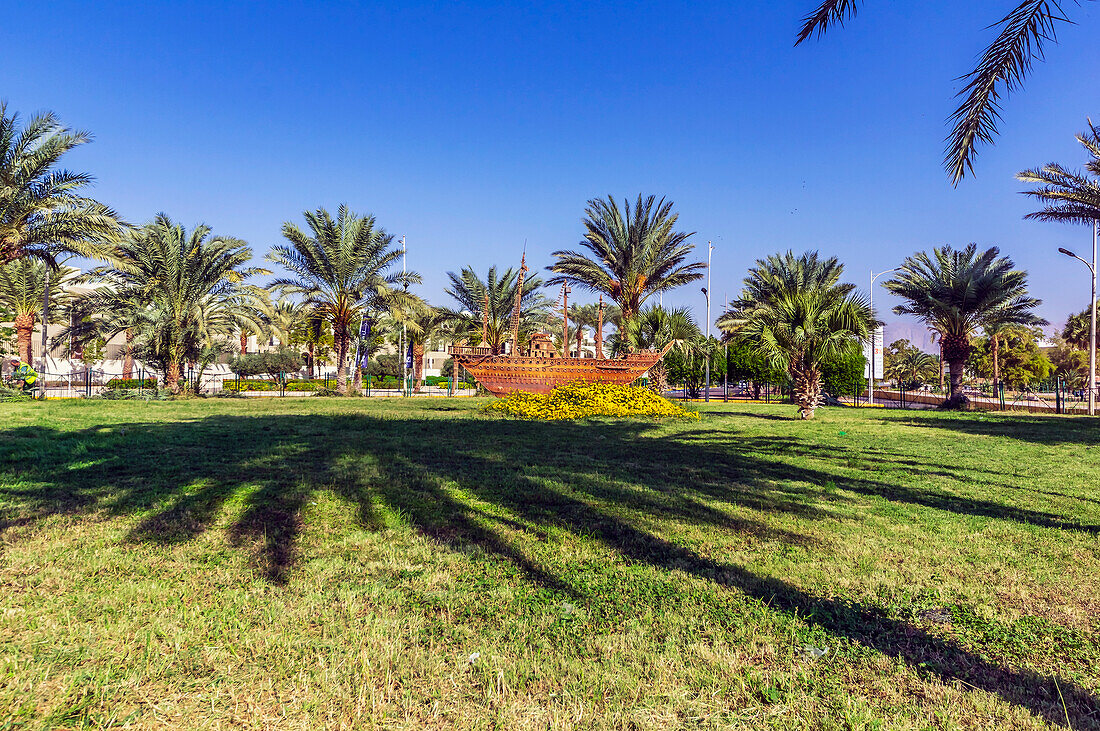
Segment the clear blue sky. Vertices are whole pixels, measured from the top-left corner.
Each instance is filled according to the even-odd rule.
[[[848,28],[794,49],[795,29],[814,0],[773,3],[556,3],[538,10],[525,3],[356,4],[230,3],[63,3],[11,5],[1,34],[0,97],[23,114],[52,109],[67,123],[94,133],[97,141],[72,154],[69,165],[97,176],[94,194],[137,223],[162,210],[189,225],[200,221],[250,242],[259,257],[278,239],[280,224],[310,208],[348,203],[409,240],[409,265],[424,275],[423,295],[442,304],[446,270],[516,265],[525,238],[532,265],[549,265],[551,251],[576,245],[585,201],[594,196],[654,193],[672,198],[705,259],[706,240],[715,240],[713,293],[734,295],[751,261],[775,250],[812,248],[842,257],[850,278],[865,288],[868,268],[888,269],[916,250],[943,243],[997,245],[1031,273],[1031,290],[1045,301],[1041,313],[1056,324],[1088,303],[1086,268],[1054,253],[1059,244],[1084,251],[1090,239],[1085,228],[1022,221],[1030,205],[1013,173],[1052,160],[1080,166],[1084,155],[1073,138],[1090,114],[1100,118],[1100,48],[1094,43],[1100,11],[1095,2],[1069,8],[1079,24],[1065,27],[1023,92],[1008,101],[998,145],[980,152],[977,176],[952,189],[939,163],[957,76],[967,70],[991,34],[985,28],[1014,2],[894,3],[872,0]],[[702,308],[702,296],[694,286],[665,299]],[[880,287],[875,305],[893,304]]]

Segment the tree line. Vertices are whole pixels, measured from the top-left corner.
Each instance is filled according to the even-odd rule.
[[[598,197],[587,202],[578,246],[553,252],[547,281],[536,275],[520,281],[518,270],[491,267],[483,278],[471,267],[448,273],[450,306],[432,306],[412,290],[422,277],[399,266],[403,251],[372,214],[360,214],[341,204],[334,214],[322,206],[282,225],[283,242],[272,247],[264,261],[282,272],[255,265],[249,244],[201,225],[189,229],[162,213],[144,225],[130,225],[107,207],[81,194],[92,177],[59,168],[62,155],[90,138],[63,127],[53,115],[40,115],[20,129],[18,116],[0,106],[0,174],[9,184],[0,189],[0,306],[11,312],[20,353],[30,360],[30,338],[43,296],[49,294],[69,325],[62,337],[84,345],[122,335],[127,365],[136,357],[160,372],[167,388],[178,393],[183,366],[208,364],[230,351],[238,337],[243,351],[249,335],[269,336],[304,348],[308,368],[331,350],[340,391],[359,389],[363,364],[398,328],[406,335],[419,381],[426,344],[435,338],[481,342],[502,353],[518,295],[521,343],[537,330],[554,331],[561,319],[545,288],[566,284],[598,297],[605,306],[576,305],[569,311],[579,352],[584,331],[609,323],[615,330],[606,341],[612,355],[640,348],[662,348],[671,343],[682,355],[713,351],[687,310],[653,305],[652,297],[700,280],[707,265],[694,258],[693,232],[680,230],[672,201],[639,194],[634,201]],[[716,321],[722,342],[745,350],[791,380],[800,415],[808,419],[822,399],[824,362],[855,357],[879,320],[855,285],[843,281],[843,265],[834,257],[788,251],[759,259],[744,279],[740,295],[724,305]],[[936,332],[950,375],[950,402],[959,402],[965,366],[977,335],[1006,327],[1041,325],[1025,277],[995,246],[981,251],[973,244],[959,249],[943,246],[909,256],[884,286],[903,300],[894,313],[915,316]],[[1032,193],[1051,204],[1035,216],[1064,220],[1080,214],[1078,203],[1063,196],[1077,183],[1048,166],[1025,174],[1048,182]],[[79,277],[61,262],[72,254],[101,262]],[[78,281],[92,287],[89,295],[71,297],[65,285]],[[657,385],[666,385],[668,363],[651,373]],[[1099,161],[1096,130],[1083,140]],[[560,333],[558,345],[564,354],[573,350]]]

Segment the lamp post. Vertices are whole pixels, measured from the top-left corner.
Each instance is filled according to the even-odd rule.
[[[407,335],[406,328],[406,324],[403,317],[402,327],[402,331],[399,357],[402,365],[402,396],[408,396],[407,369],[407,363],[406,348],[405,344]],[[401,239],[402,251],[402,269],[403,277],[406,273],[406,238],[404,234]],[[403,285],[407,292],[408,286],[407,282]]]
[[[1088,391],[1088,415],[1095,415],[1096,397],[1096,324],[1097,240],[1100,229],[1100,222],[1094,220],[1092,247],[1092,262],[1090,263],[1070,250],[1059,247],[1058,252],[1081,261],[1091,272],[1090,323],[1089,372],[1087,385]]]
[[[874,396],[873,389],[874,385],[875,361],[875,342],[877,326],[873,320],[871,327],[870,358],[868,372],[868,405],[874,405]],[[874,283],[877,278],[884,275],[898,270],[901,267],[896,267],[876,274],[870,269],[869,302],[869,307],[873,316],[873,293]]]
[[[709,292],[711,285],[711,265],[712,255],[714,247],[711,241],[708,241],[707,285],[702,291],[706,299],[706,312],[705,345],[706,349],[705,358],[705,373],[706,389],[704,397],[704,402],[709,402],[710,390],[710,361],[709,338],[711,316],[710,315],[710,303]]]

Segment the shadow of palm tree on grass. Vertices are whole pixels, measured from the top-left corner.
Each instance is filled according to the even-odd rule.
[[[813,538],[720,508],[742,506],[766,514],[788,514],[807,521],[834,519],[821,500],[845,501],[844,495],[825,495],[815,487],[831,482],[839,489],[917,506],[1053,529],[1096,531],[1059,515],[838,472],[835,465],[796,466],[780,457],[815,453],[794,438],[730,437],[701,427],[667,430],[646,422],[551,424],[472,418],[377,418],[365,416],[214,416],[188,423],[139,423],[67,433],[33,426],[8,431],[0,450],[0,502],[15,510],[6,527],[59,515],[98,512],[140,516],[129,539],[162,543],[185,542],[210,529],[231,499],[244,504],[228,531],[236,546],[254,546],[261,570],[275,583],[288,581],[297,558],[303,507],[316,489],[331,489],[355,505],[358,522],[369,529],[384,524],[383,509],[399,513],[415,529],[445,544],[476,547],[512,564],[524,577],[556,595],[597,601],[574,577],[558,575],[507,537],[505,529],[524,532],[539,540],[551,529],[596,540],[627,563],[678,570],[735,591],[777,613],[794,616],[841,639],[869,647],[940,678],[959,679],[1059,724],[1068,713],[1075,728],[1096,727],[1100,703],[1089,690],[1065,679],[1058,682],[1065,709],[1052,679],[1029,670],[1001,666],[958,644],[858,602],[820,596],[670,541],[646,527],[655,518],[686,522],[758,541],[828,550]]]

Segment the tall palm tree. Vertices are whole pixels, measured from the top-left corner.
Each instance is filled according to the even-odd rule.
[[[420,282],[420,276],[414,272],[394,271],[401,258],[401,250],[393,247],[393,236],[377,225],[373,215],[358,216],[345,205],[340,205],[335,218],[324,208],[303,213],[309,232],[305,232],[292,222],[283,223],[282,234],[289,244],[273,246],[267,258],[286,269],[291,276],[276,279],[272,286],[285,293],[302,296],[304,303],[313,308],[331,325],[336,352],[338,390],[346,393],[347,358],[354,333],[352,329],[366,315],[409,305],[414,299],[407,291],[408,285]]]
[[[99,320],[106,338],[125,331],[134,351],[163,374],[165,384],[174,394],[179,392],[182,363],[200,361],[205,346],[229,337],[243,326],[257,326],[263,317],[265,292],[244,282],[249,277],[269,272],[248,265],[252,252],[243,240],[213,234],[209,226],[199,225],[189,232],[162,213],[152,222],[123,236],[105,254],[107,263],[89,272],[89,279],[102,285],[88,296],[91,308],[108,315]]]
[[[703,335],[687,307],[666,309],[658,305],[652,305],[642,309],[636,318],[630,321],[621,335],[632,347],[653,350],[662,350],[671,344],[673,348],[688,353],[699,346]],[[649,370],[650,389],[662,394],[669,389],[667,367],[662,360]]]
[[[979,254],[975,243],[959,251],[947,246],[915,254],[904,261],[897,274],[883,285],[893,294],[906,301],[892,310],[897,314],[914,316],[939,332],[943,358],[949,369],[950,393],[945,406],[956,407],[963,404],[961,390],[964,366],[972,348],[971,339],[983,323],[996,322],[1003,324],[1032,325],[1046,324],[1032,312],[1042,302],[1028,295],[1025,271],[1014,270],[1011,258],[999,256],[999,248],[992,247]]]
[[[454,321],[452,315],[448,311],[433,307],[422,301],[410,309],[397,314],[397,322],[405,324],[408,342],[411,346],[413,355],[413,381],[415,390],[419,391],[422,386],[425,354],[428,343],[448,331]]]
[[[854,292],[854,285],[839,282],[844,268],[835,257],[822,260],[816,252],[808,252],[797,257],[790,251],[759,260],[744,281],[744,287],[739,297],[731,302],[717,322],[724,340],[746,344],[768,361],[773,368],[788,371],[794,383],[794,397],[801,419],[811,419],[821,399],[821,364],[826,358],[858,351],[858,342],[869,338],[874,319],[868,303]]]
[[[456,335],[472,342],[480,342],[484,332],[487,344],[495,354],[503,352],[505,342],[511,338],[511,319],[514,313],[516,296],[519,291],[519,271],[511,268],[498,273],[497,266],[490,267],[483,281],[471,267],[466,266],[459,273],[447,272],[451,284],[444,291],[457,303],[457,307],[443,310],[451,322]],[[541,292],[544,282],[537,276],[525,277],[520,298],[519,330],[521,343],[526,341],[532,333],[548,325],[552,301]]]
[[[688,261],[694,246],[687,241],[694,234],[675,231],[678,215],[673,213],[673,202],[651,196],[643,198],[640,193],[634,206],[625,201],[621,209],[613,197],[589,200],[583,222],[586,232],[579,245],[589,253],[563,249],[552,253],[558,260],[548,269],[557,275],[548,280],[548,286],[568,282],[592,292],[604,294],[621,309],[624,320],[634,319],[647,299],[654,294],[670,290],[701,278],[706,263]]]
[[[1089,121],[1089,131],[1078,134],[1076,138],[1089,155],[1084,172],[1074,171],[1056,163],[1051,163],[1018,173],[1016,178],[1024,182],[1033,183],[1039,186],[1023,193],[1047,204],[1043,209],[1027,214],[1024,218],[1031,219],[1091,225],[1100,218],[1100,131]]]
[[[1090,310],[1086,309],[1078,313],[1072,314],[1068,317],[1061,334],[1062,338],[1075,349],[1088,351],[1090,344]]]
[[[1030,72],[1034,61],[1044,59],[1044,43],[1055,40],[1057,24],[1069,21],[1057,0],[1017,0],[1015,7],[991,27],[997,30],[996,36],[982,54],[977,66],[962,78],[966,82],[955,96],[962,100],[950,117],[952,128],[947,141],[944,163],[953,183],[957,185],[967,172],[972,172],[977,143],[991,144],[998,133],[997,124],[1000,120],[1001,98],[1019,89]],[[823,35],[831,26],[840,25],[855,15],[860,4],[857,0],[824,0],[805,19],[796,40],[796,46],[811,37]]]
[[[1025,332],[1024,326],[1011,322],[1001,322],[994,317],[982,324],[982,330],[989,339],[993,371],[993,382],[995,386],[1001,382],[1000,371],[1000,346],[1003,340],[1020,335]]]
[[[89,134],[64,127],[53,113],[44,113],[34,117],[20,129],[18,114],[8,114],[6,104],[0,101],[0,264],[27,256],[37,257],[53,264],[58,253],[70,253],[95,259],[101,253],[102,245],[120,232],[119,217],[112,209],[80,194],[93,180],[90,175],[68,171],[57,167],[65,153],[92,140]]]
[[[77,273],[74,269],[62,266],[47,276],[49,265],[42,261],[27,257],[0,265],[0,309],[9,311],[13,317],[13,323],[16,333],[17,353],[24,362],[32,363],[32,334],[41,312],[43,300],[48,285],[50,300],[63,306],[67,297],[63,286]]]

